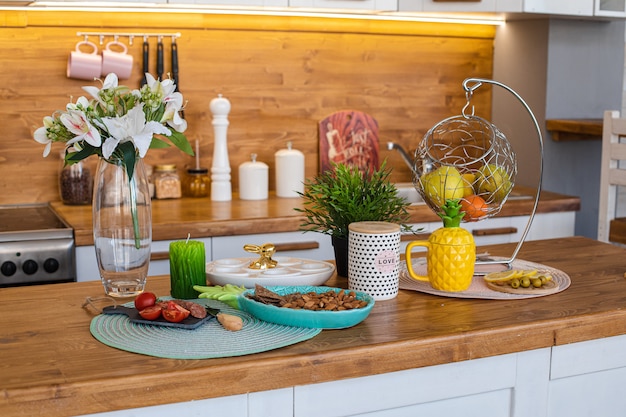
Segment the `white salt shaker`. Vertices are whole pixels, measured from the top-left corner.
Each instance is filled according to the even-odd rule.
[[[210,101],[210,109],[213,115],[213,124],[215,139],[213,158],[213,162],[211,170],[211,200],[216,201],[230,201],[232,198],[231,175],[230,174],[231,170],[229,162],[227,143],[228,115],[231,108],[230,102],[220,94],[215,98]]]
[[[251,161],[243,162],[239,167],[239,195],[241,200],[264,200],[268,198],[269,167],[266,163],[256,161],[257,155],[253,153],[251,156]]]
[[[292,149],[292,142],[287,142],[287,149],[281,149],[275,153],[276,179],[276,195],[279,197],[299,197],[298,192],[304,192],[305,160],[304,154],[298,150]]]

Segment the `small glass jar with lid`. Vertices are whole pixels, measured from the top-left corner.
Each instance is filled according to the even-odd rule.
[[[92,200],[93,182],[93,178],[89,168],[84,165],[83,160],[70,165],[64,163],[64,154],[62,154],[61,169],[59,176],[59,190],[62,202],[67,205],[86,205],[91,204]]]
[[[176,165],[170,164],[165,164],[163,165],[157,165],[154,167],[153,178],[155,189],[155,198],[160,199],[164,199],[181,198],[181,181],[176,169]]]
[[[187,170],[187,174],[183,180],[183,196],[197,198],[202,197],[206,197],[209,195],[210,179],[208,175],[208,168],[191,168]]]

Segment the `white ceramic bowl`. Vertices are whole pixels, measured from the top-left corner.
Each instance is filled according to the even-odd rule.
[[[207,264],[206,271],[208,281],[214,285],[222,285],[230,284],[253,289],[256,283],[265,286],[316,286],[324,284],[333,274],[335,270],[334,264],[322,261],[293,258],[285,258],[277,257],[278,264],[276,268],[264,270],[251,269],[247,266],[257,258],[230,258],[217,260]]]

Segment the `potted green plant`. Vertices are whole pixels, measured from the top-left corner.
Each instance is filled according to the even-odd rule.
[[[398,196],[396,186],[389,181],[390,170],[386,169],[386,160],[379,169],[369,172],[362,172],[355,166],[340,164],[332,164],[332,168],[311,179],[305,180],[305,191],[299,194],[303,199],[303,207],[295,210],[304,214],[307,219],[300,226],[300,230],[323,233],[331,236],[337,265],[337,271],[340,276],[347,276],[348,230],[349,223],[364,221],[386,221],[400,224],[403,231],[412,231],[411,227],[406,224],[409,219],[407,208],[410,203]]]

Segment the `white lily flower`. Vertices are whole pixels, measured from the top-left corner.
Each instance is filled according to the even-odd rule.
[[[46,116],[43,120],[44,126],[37,129],[34,133],[34,138],[38,143],[46,145],[43,152],[43,157],[47,157],[51,151],[52,141],[47,135],[47,129],[53,125],[54,119],[50,116]]]
[[[99,147],[101,144],[101,137],[99,132],[90,122],[83,111],[72,109],[68,107],[68,111],[59,117],[60,120],[67,129],[77,136],[67,144],[83,140],[95,147]]]
[[[113,89],[118,87],[118,76],[114,73],[109,73],[106,77],[103,83],[102,89]],[[88,93],[97,100],[101,102],[99,95],[100,89],[94,86],[83,86],[82,89]]]
[[[137,105],[124,116],[112,118],[103,118],[102,120],[111,136],[105,142],[103,149],[103,157],[109,158],[119,143],[132,141],[135,147],[139,151],[139,155],[142,159],[147,152],[151,143],[154,134],[161,134],[169,136],[170,132],[168,128],[155,121],[146,122],[145,114],[143,112],[143,103]]]
[[[175,92],[165,99],[166,107],[161,122],[162,123],[166,122],[166,123],[177,131],[182,133],[186,130],[187,126],[187,121],[181,117],[179,112],[182,108],[183,100],[182,94]]]

